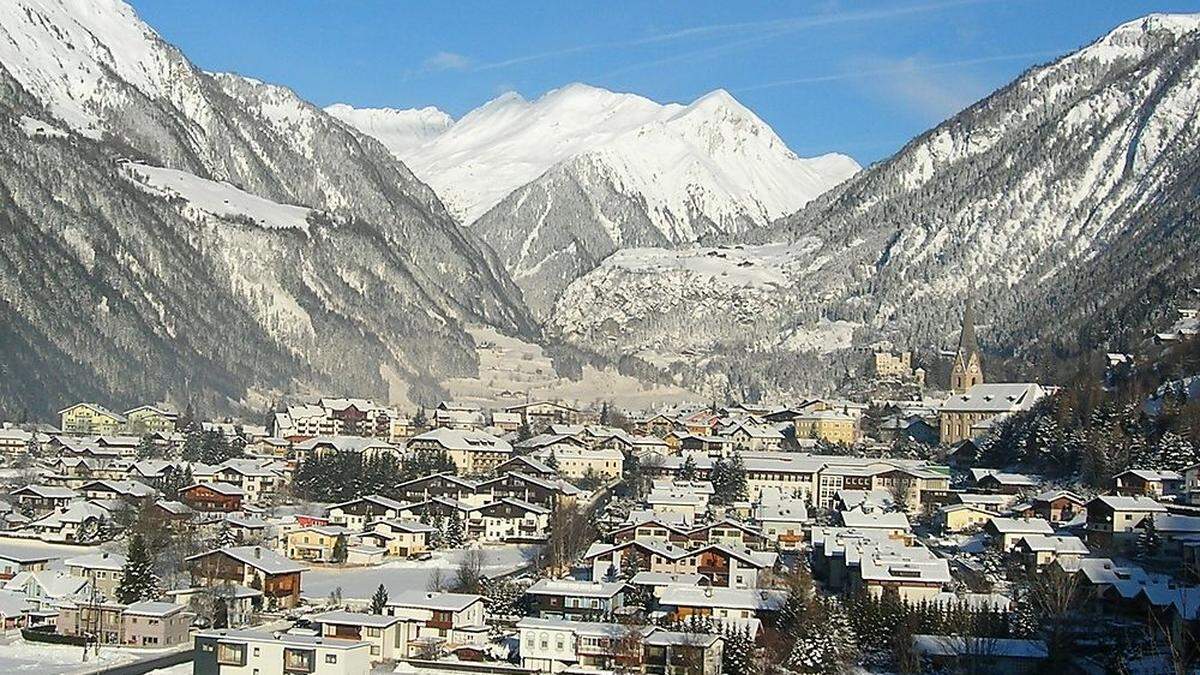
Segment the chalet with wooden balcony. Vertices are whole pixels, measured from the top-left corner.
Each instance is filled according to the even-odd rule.
[[[441,473],[406,481],[395,486],[393,492],[398,499],[408,502],[422,502],[437,497],[443,497],[464,502],[474,502],[478,486],[476,482],[462,478],[452,473]]]
[[[376,520],[396,518],[404,507],[404,503],[379,495],[369,495],[334,505],[328,508],[328,524],[342,525],[350,529],[363,529],[367,524]]]
[[[681,546],[687,546],[691,540],[689,529],[666,519],[655,516],[647,519],[638,519],[620,526],[611,532],[611,538],[614,543],[624,543],[640,539],[651,540],[656,540]]]
[[[756,588],[760,572],[775,567],[778,557],[774,552],[758,552],[722,544],[706,544],[697,548],[690,548],[654,540],[634,540],[615,544],[594,543],[584,555],[584,561],[592,566],[593,579],[600,579],[633,565],[636,570],[680,574],[698,574],[706,578],[711,585],[740,588]]]
[[[1175,471],[1164,471],[1137,469],[1129,469],[1114,476],[1114,480],[1117,494],[1127,496],[1143,496],[1158,499],[1173,496],[1178,496],[1183,493],[1185,480],[1183,475]]]
[[[225,547],[185,558],[186,566],[191,576],[193,585],[209,587],[220,586],[231,583],[262,591],[268,608],[293,608],[299,604],[301,585],[301,574],[308,568],[273,551],[259,546],[242,546],[238,547]]]
[[[662,589],[659,599],[659,608],[666,612],[673,621],[682,622],[694,617],[702,617],[710,620],[719,628],[731,627],[741,630],[747,630],[753,636],[758,636],[764,622],[772,620],[787,601],[786,591],[772,590],[721,588],[707,586],[676,585]]]
[[[579,410],[560,403],[549,401],[539,401],[506,407],[505,412],[520,414],[524,426],[535,432],[540,432],[555,424],[577,424],[581,422],[582,417]]]
[[[1030,511],[1033,516],[1052,522],[1062,522],[1069,521],[1086,510],[1086,500],[1080,496],[1072,492],[1064,490],[1054,490],[1040,493],[1034,496],[1030,501]]]
[[[526,595],[530,600],[534,613],[540,618],[565,619],[575,621],[597,620],[613,612],[623,606],[625,584],[621,582],[580,581],[572,579],[541,579],[526,590]]]
[[[495,501],[505,497],[510,497],[552,509],[561,504],[572,503],[578,494],[577,489],[562,481],[540,477],[532,474],[509,472],[494,478],[480,482],[476,487],[476,494],[486,497],[486,501]]]
[[[242,509],[244,497],[244,492],[236,486],[222,482],[198,483],[184,488],[179,491],[180,500],[194,510],[205,512],[236,512]]]
[[[481,506],[471,515],[483,523],[482,538],[486,541],[519,542],[534,542],[543,541],[548,537],[550,509],[510,497],[506,497],[495,502]]]
[[[73,490],[63,487],[58,487],[30,484],[9,493],[21,510],[30,512],[34,517],[40,517],[67,507],[79,494]]]
[[[428,550],[430,538],[434,533],[438,532],[438,528],[418,522],[414,522],[395,519],[383,519],[370,522],[365,530],[356,536],[364,543],[384,548],[389,556],[401,557],[419,554]]]
[[[527,455],[518,455],[502,463],[496,467],[496,473],[500,475],[510,472],[514,472],[532,476],[546,480],[550,480],[557,476],[557,471],[552,467],[539,460]]]
[[[416,590],[405,590],[394,594],[386,605],[386,613],[416,626],[404,634],[414,640],[436,640],[448,647],[485,642],[489,628],[485,621],[483,595],[435,592]]]
[[[728,518],[717,522],[697,527],[689,531],[687,535],[691,546],[698,546],[706,544],[726,544],[736,547],[754,550],[764,550],[767,546],[767,540],[762,531],[735,520]]]
[[[154,498],[159,493],[153,488],[135,480],[95,480],[82,485],[78,490],[88,499],[123,501],[133,504],[137,504]]]

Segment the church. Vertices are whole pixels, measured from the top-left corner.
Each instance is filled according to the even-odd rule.
[[[975,333],[973,307],[968,299],[964,312],[960,337],[950,376],[949,386],[952,393],[961,394],[976,385],[984,383],[984,378],[982,358],[977,343]]]
[[[953,395],[939,409],[940,441],[945,444],[951,444],[976,437],[1005,416],[1028,409],[1049,392],[1036,383],[1007,383],[985,384],[982,359],[976,340],[973,309],[969,301],[965,307],[958,347],[952,366],[949,385]]]

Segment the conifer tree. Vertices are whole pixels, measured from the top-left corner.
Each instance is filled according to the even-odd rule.
[[[1141,525],[1141,530],[1136,541],[1136,553],[1138,558],[1152,558],[1156,556],[1161,548],[1162,542],[1154,521],[1153,514],[1149,514],[1145,519]]]
[[[115,592],[118,601],[124,604],[129,604],[141,601],[155,600],[161,596],[160,582],[153,569],[153,563],[141,534],[135,532],[130,539],[126,562],[122,570],[122,578]]]
[[[679,475],[682,480],[691,481],[695,479],[696,475],[696,465],[693,457],[690,453],[682,464]]]
[[[371,600],[370,610],[372,614],[381,615],[384,613],[389,597],[385,586],[381,583],[377,588]]]
[[[343,563],[346,561],[348,554],[347,548],[348,548],[347,538],[345,534],[339,534],[336,539],[333,547],[331,560],[335,563]]]
[[[462,520],[457,509],[454,509],[446,520],[443,542],[448,548],[459,548],[463,546],[465,537],[464,533]]]
[[[213,609],[213,623],[212,627],[215,629],[228,628],[228,604],[225,597],[217,597],[214,602]]]
[[[750,635],[749,628],[742,629],[730,623],[722,633],[724,644],[722,654],[722,672],[726,675],[757,675],[760,671],[756,660],[754,638]]]
[[[146,435],[141,437],[136,448],[137,457],[140,459],[148,459],[161,456],[162,454],[159,448],[154,442],[153,437],[149,435]]]

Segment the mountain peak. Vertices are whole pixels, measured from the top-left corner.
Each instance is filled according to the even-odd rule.
[[[1179,36],[1200,30],[1200,13],[1152,13],[1120,25],[1109,33],[1107,37],[1122,33],[1137,32],[1147,33],[1152,32],[1169,32]]]

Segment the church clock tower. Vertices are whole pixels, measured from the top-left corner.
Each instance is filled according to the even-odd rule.
[[[968,300],[964,311],[960,339],[950,375],[950,389],[955,393],[961,393],[973,386],[984,382],[982,358],[977,345],[974,326],[974,317],[972,303]]]

